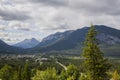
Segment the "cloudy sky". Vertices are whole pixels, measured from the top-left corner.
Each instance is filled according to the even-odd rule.
[[[92,21],[93,24],[100,25],[106,25],[115,28],[120,29],[120,9],[119,4],[120,6],[120,0],[0,0],[0,39],[1,39],[8,43],[13,44],[23,40],[26,38],[28,38],[28,39],[33,37],[38,39],[39,40],[40,40],[50,34],[53,33],[60,31],[61,32],[62,31],[74,29],[81,28],[85,26],[89,26]]]

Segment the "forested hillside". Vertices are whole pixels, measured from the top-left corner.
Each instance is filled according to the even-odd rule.
[[[36,57],[30,58],[21,58],[15,59],[5,58],[1,58],[0,67],[0,79],[5,80],[112,80],[110,79],[116,80],[120,80],[120,59],[118,58],[108,58],[104,57],[104,53],[100,50],[96,37],[97,33],[93,25],[92,25],[90,29],[88,31],[87,36],[84,42],[83,51],[81,57],[80,56],[78,57],[52,56],[53,55],[46,57],[42,55],[41,56],[37,55]]]

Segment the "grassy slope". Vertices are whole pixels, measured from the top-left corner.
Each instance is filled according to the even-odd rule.
[[[100,47],[103,52],[105,56],[116,57],[120,57],[120,45],[116,45],[112,46],[100,46]],[[82,52],[82,48],[81,47],[77,47],[74,49],[72,49],[60,51],[54,51],[48,52],[48,55],[61,55],[74,56],[80,56]]]

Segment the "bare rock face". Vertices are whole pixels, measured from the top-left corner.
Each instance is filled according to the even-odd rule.
[[[102,42],[107,43],[105,44],[111,45],[118,44],[119,43],[120,45],[120,38],[119,38],[115,36],[109,35],[103,33],[97,36],[98,40],[100,40]]]
[[[39,46],[43,47],[53,44],[61,40],[70,35],[73,31],[74,30],[69,30],[71,31],[59,32],[58,32],[54,34],[52,34],[42,39],[42,41],[36,46],[39,47]]]

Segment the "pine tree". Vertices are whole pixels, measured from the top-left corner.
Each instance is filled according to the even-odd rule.
[[[11,80],[22,80],[21,77],[21,66],[19,66],[17,71],[16,69],[13,76],[13,79]]]
[[[31,75],[31,71],[28,64],[28,60],[25,65],[21,74],[21,76],[22,78],[20,79],[25,80],[32,80],[30,79]]]
[[[96,39],[97,33],[97,32],[92,24],[87,34],[86,40],[85,40],[84,44],[85,46],[83,48],[83,57],[85,58],[84,62],[84,66],[86,70],[85,69],[88,79],[91,80],[107,80],[108,76],[106,72],[109,70],[110,66],[110,64],[106,61],[108,60],[103,58],[103,54],[100,49],[98,45],[98,40]]]
[[[60,80],[78,80],[79,78],[79,73],[78,69],[75,65],[71,64],[70,63],[67,67],[67,70],[66,71],[62,71],[60,76]]]

